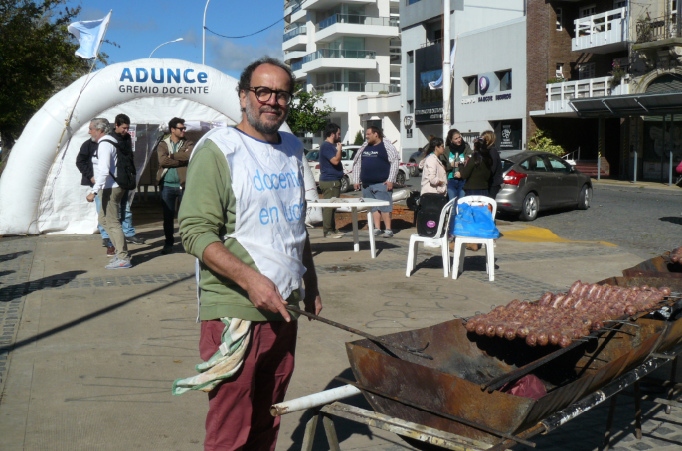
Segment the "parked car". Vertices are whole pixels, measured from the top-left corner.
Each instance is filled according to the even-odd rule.
[[[350,173],[352,173],[353,159],[361,146],[359,145],[347,145],[342,147],[342,158],[341,162],[344,170],[344,176],[341,181],[341,193],[345,193],[350,189],[351,185]],[[316,182],[319,183],[320,172],[319,161],[319,148],[308,152],[305,156],[309,164]],[[396,179],[396,183],[402,185],[410,178],[408,168],[402,162]]]
[[[425,153],[426,147],[421,149],[420,149],[409,156],[408,162],[411,166],[410,167],[410,176],[415,177],[420,176],[422,171],[419,167],[419,163],[423,160]]]
[[[504,181],[500,191],[496,197],[498,211],[519,214],[520,218],[526,221],[532,221],[536,219],[539,211],[548,209],[573,206],[583,210],[589,209],[592,196],[592,183],[590,177],[582,173],[562,159],[551,153],[541,152],[525,151],[502,160]]]

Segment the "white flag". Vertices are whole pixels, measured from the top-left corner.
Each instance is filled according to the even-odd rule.
[[[429,87],[431,90],[442,89],[443,87],[443,75],[441,72],[440,78],[435,81],[429,83]],[[454,74],[454,67],[456,50],[457,42],[456,38],[453,47],[451,50],[450,60],[451,70],[451,76],[455,75]]]
[[[111,10],[105,18],[99,20],[75,22],[68,26],[68,31],[78,39],[81,47],[76,51],[76,55],[84,59],[96,58],[99,46],[104,37],[111,15]]]

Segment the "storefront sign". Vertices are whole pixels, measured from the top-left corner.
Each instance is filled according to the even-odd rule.
[[[431,90],[428,83],[438,80],[442,74],[442,60],[441,51],[442,45],[439,43],[416,50],[415,55],[415,63],[416,87],[415,91],[416,97],[415,101],[416,105],[414,118],[416,125],[432,123],[440,123],[443,119],[443,93],[442,89]]]
[[[521,149],[522,128],[523,124],[522,120],[519,119],[502,121],[499,123],[500,128],[496,130],[500,137],[500,150],[512,150]]]

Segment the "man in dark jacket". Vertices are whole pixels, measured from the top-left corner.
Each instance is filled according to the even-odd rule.
[[[130,121],[129,117],[124,114],[118,114],[115,119],[115,129],[112,135],[118,142],[119,146],[131,153],[133,153],[132,139],[129,133]],[[128,191],[124,197],[125,201],[125,205],[121,205],[122,226],[126,241],[133,244],[145,244],[145,240],[136,236],[132,221],[132,214],[130,206],[130,191]]]

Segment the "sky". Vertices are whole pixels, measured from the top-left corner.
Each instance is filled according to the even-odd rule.
[[[112,9],[112,16],[105,39],[118,44],[119,48],[104,42],[101,50],[109,56],[109,64],[149,57],[150,53],[159,45],[179,38],[183,41],[165,45],[154,52],[153,58],[176,58],[198,63],[202,63],[202,29],[204,9],[206,4],[204,0],[171,1],[149,0],[120,0],[116,1],[90,0],[68,1],[68,7],[82,6],[82,10],[78,17],[78,21],[101,19]],[[237,78],[244,67],[254,60],[262,56],[282,57],[282,38],[284,23],[280,22],[271,28],[257,35],[243,39],[228,39],[206,32],[206,64]],[[252,33],[270,25],[282,17],[284,1],[280,0],[209,0],[206,18],[206,26],[217,33],[228,36],[239,36]]]

